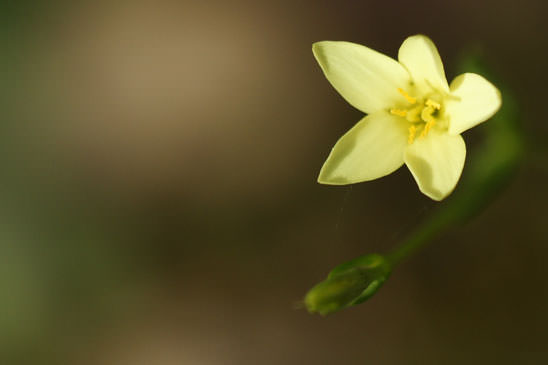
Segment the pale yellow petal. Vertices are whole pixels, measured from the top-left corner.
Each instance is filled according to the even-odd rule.
[[[402,97],[398,92],[398,88],[406,88],[410,81],[408,73],[397,61],[389,57],[364,46],[348,42],[328,41],[324,41],[313,44],[313,52],[326,77],[337,91],[352,105],[362,111],[369,114],[384,109],[394,107],[397,101],[401,101]]]
[[[460,177],[464,164],[466,152],[465,143],[460,135],[452,135],[433,129],[424,137],[418,137],[406,150],[404,156],[404,160],[411,172],[419,187],[420,191],[429,197],[435,200],[441,200],[448,196],[454,189]]]
[[[345,185],[375,179],[387,175],[399,168],[403,163],[403,156],[407,143],[407,123],[402,118],[391,115],[385,112],[379,112],[365,117],[343,136],[338,141],[321,169],[318,182],[333,185]]]
[[[409,72],[414,82],[421,91],[425,93],[432,91],[432,87],[439,91],[448,92],[449,89],[441,59],[436,47],[432,41],[427,37],[423,35],[416,35],[408,38],[403,42],[399,50],[398,56],[399,62],[405,66]]]
[[[449,121],[449,134],[459,134],[467,130],[488,119],[497,112],[501,105],[501,96],[499,90],[482,76],[472,73],[466,73],[459,76],[453,80],[450,86],[451,94],[456,98],[449,98],[445,103],[445,113],[446,117]]]

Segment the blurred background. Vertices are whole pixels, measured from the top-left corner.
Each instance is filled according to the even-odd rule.
[[[542,0],[511,1],[238,1],[31,1],[3,2],[0,158],[3,172],[0,187],[0,363],[7,364],[382,364],[543,363],[548,360],[548,211],[548,159],[546,111],[546,5]],[[418,32],[430,35],[440,50],[449,81],[456,76],[458,59],[467,48],[479,49],[492,70],[518,94],[529,153],[514,180],[493,204],[460,230],[448,234],[396,270],[376,296],[367,303],[324,318],[296,308],[306,291],[338,264],[362,254],[389,251],[438,206],[420,193],[406,168],[380,180],[347,187],[326,187],[316,183],[317,174],[335,141],[362,117],[331,88],[312,56],[311,43],[322,40],[345,40],[361,43],[394,57],[403,39]],[[469,161],[482,140],[482,127],[465,133]]]

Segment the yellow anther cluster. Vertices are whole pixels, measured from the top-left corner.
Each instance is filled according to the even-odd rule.
[[[404,90],[398,87],[398,92],[404,97],[409,104],[417,104],[415,106],[408,109],[390,109],[390,113],[397,116],[405,117],[408,122],[415,123],[409,127],[408,142],[411,145],[414,141],[419,128],[422,128],[419,137],[425,137],[435,124],[436,120],[434,114],[441,109],[441,104],[431,99],[427,99],[424,103],[417,103],[417,98],[411,96]],[[417,126],[416,123],[422,123]]]

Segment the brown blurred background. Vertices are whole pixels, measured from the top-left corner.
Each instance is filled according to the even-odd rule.
[[[2,3],[2,110],[0,144],[3,176],[0,186],[0,346],[1,364],[208,364],[487,364],[545,363],[548,359],[548,217],[547,76],[546,7],[543,1],[292,1],[107,1],[69,2],[23,1]],[[348,187],[321,187],[314,180],[334,141],[362,117],[325,80],[311,53],[311,43],[324,39],[360,42],[394,57],[404,37],[418,33],[429,34],[440,50],[449,80],[456,76],[458,58],[466,48],[480,49],[489,65],[518,95],[530,152],[514,181],[488,209],[460,230],[446,236],[400,267],[370,302],[326,318],[311,315],[294,304],[335,265],[364,253],[387,252],[437,206],[420,193],[406,168],[380,180]],[[465,133],[465,140],[481,143],[482,128]],[[474,143],[469,144],[468,160],[474,157]]]

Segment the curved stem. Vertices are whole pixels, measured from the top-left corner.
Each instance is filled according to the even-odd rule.
[[[486,139],[483,150],[476,153],[467,172],[467,175],[460,188],[454,194],[433,216],[418,227],[405,241],[386,256],[390,264],[394,266],[421,249],[431,242],[439,235],[465,222],[485,208],[498,194],[510,179],[518,165],[524,151],[522,133],[518,127],[517,118],[518,114],[515,100],[507,90],[503,95],[505,95],[504,106],[494,118],[486,123]]]

